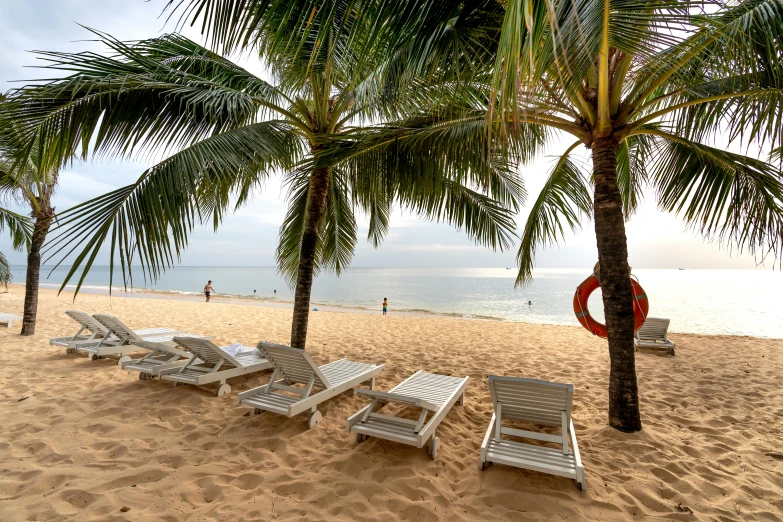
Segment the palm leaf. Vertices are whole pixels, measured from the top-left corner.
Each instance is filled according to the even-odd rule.
[[[144,277],[154,280],[179,257],[195,224],[211,218],[216,227],[231,204],[232,198],[242,201],[248,188],[264,180],[274,168],[289,168],[302,151],[298,136],[283,122],[269,121],[249,125],[208,138],[181,151],[144,172],[135,183],[68,209],[59,215],[59,224],[53,231],[46,250],[49,257],[59,257],[58,265],[83,246],[82,250],[77,254],[63,283],[63,287],[83,265],[83,270],[77,286],[77,292],[107,238],[111,247],[110,264],[113,270],[116,256],[120,263],[124,286],[132,282],[133,258],[139,259]]]
[[[115,54],[110,57],[88,52],[75,54],[44,52],[37,53],[49,63],[48,69],[75,73],[64,78],[26,86],[15,93],[5,118],[18,126],[19,143],[36,144],[45,154],[45,166],[62,164],[81,148],[85,156],[91,145],[99,154],[127,156],[139,150],[153,153],[176,149],[193,144],[208,137],[252,123],[262,115],[261,108],[273,106],[280,96],[273,87],[239,67],[180,35],[169,35],[130,44],[119,41],[103,33],[92,31]]]
[[[761,252],[762,259],[770,253],[779,258],[783,244],[783,172],[764,161],[693,142],[674,134],[656,131],[651,157],[652,162],[648,167],[651,182],[657,187],[660,209],[678,214],[690,227],[697,230],[705,237],[728,245],[738,251]]]
[[[592,199],[587,177],[580,168],[568,155],[581,143],[577,142],[568,148],[555,164],[548,179],[530,210],[520,242],[517,259],[520,266],[515,285],[527,285],[532,279],[536,251],[539,246],[555,245],[566,236],[564,224],[571,230],[575,230],[580,226],[581,218],[592,215]]]
[[[32,221],[29,217],[21,215],[4,208],[0,207],[0,233],[4,232],[5,227],[7,227],[11,236],[13,249],[20,250],[25,247],[29,247],[30,242],[32,237],[33,225]]]

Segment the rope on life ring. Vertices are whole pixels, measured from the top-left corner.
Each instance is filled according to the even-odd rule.
[[[607,337],[607,327],[593,318],[590,313],[587,305],[589,297],[596,289],[600,288],[600,282],[596,273],[593,273],[578,286],[574,295],[573,303],[573,307],[576,317],[582,326],[595,335],[605,338]],[[634,317],[634,331],[637,331],[644,323],[647,317],[649,309],[649,302],[646,293],[635,276],[631,276],[631,282],[633,295]]]

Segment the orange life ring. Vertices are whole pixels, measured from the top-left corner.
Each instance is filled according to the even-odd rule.
[[[593,273],[577,287],[573,301],[573,307],[575,315],[582,326],[595,335],[605,338],[607,337],[607,330],[605,325],[597,321],[591,316],[587,305],[589,297],[594,291],[600,287],[600,283],[598,277]],[[634,331],[637,331],[644,323],[648,314],[649,308],[649,304],[648,299],[644,290],[638,282],[632,278],[631,281],[634,300]]]

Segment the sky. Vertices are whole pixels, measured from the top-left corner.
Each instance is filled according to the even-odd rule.
[[[104,31],[121,40],[133,40],[151,37],[176,30],[174,24],[160,14],[168,0],[0,0],[0,32],[3,36],[3,51],[0,55],[0,92],[5,92],[28,80],[52,77],[51,72],[35,68],[42,63],[29,51],[38,50],[73,52],[102,50],[84,26]],[[393,215],[389,235],[377,250],[366,241],[367,225],[365,217],[360,223],[359,240],[352,266],[372,267],[413,266],[515,267],[516,244],[509,251],[499,252],[477,245],[464,233],[448,225],[428,222],[399,210]],[[210,225],[196,228],[181,259],[183,266],[274,266],[278,232],[286,210],[285,190],[276,176],[242,209],[226,217],[216,234]],[[660,213],[656,208],[654,193],[650,188],[641,207],[627,224],[630,266],[640,268],[758,268],[757,261],[752,254],[737,255],[715,243],[706,242],[672,215]],[[116,188],[132,183],[153,162],[90,160],[69,165],[61,172],[59,188],[54,198],[55,209],[61,210]],[[542,268],[592,267],[597,258],[592,221],[586,219],[581,230],[570,234],[559,245],[538,249],[535,266]],[[562,152],[570,141],[564,140],[530,164],[519,168],[530,197],[516,218],[520,235],[529,211],[558,153]],[[0,249],[12,264],[25,264],[25,253],[12,251],[7,234],[0,235]],[[266,78],[263,66],[254,57],[244,57],[237,62],[253,73]],[[182,32],[200,42],[200,34],[188,27]],[[108,264],[108,253],[104,251],[95,264]],[[11,202],[10,206],[22,214],[30,211]]]

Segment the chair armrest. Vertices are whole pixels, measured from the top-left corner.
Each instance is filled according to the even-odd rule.
[[[432,411],[438,410],[438,406],[425,400],[392,393],[366,389],[362,388],[356,388],[355,393],[360,396],[364,396],[386,402],[417,406]]]

